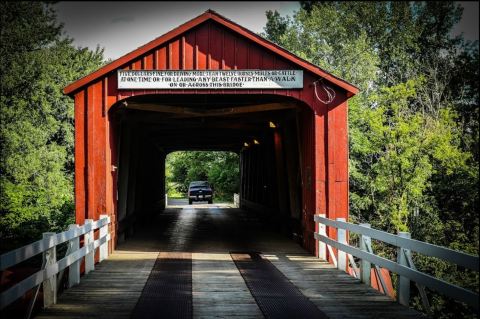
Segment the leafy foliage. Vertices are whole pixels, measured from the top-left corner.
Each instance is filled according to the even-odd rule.
[[[1,158],[0,165],[0,235],[3,244],[8,250],[7,243],[12,247],[24,242],[39,238],[41,232],[62,230],[73,221],[74,212],[73,197],[73,174],[74,120],[73,101],[68,97],[63,95],[62,89],[69,83],[87,74],[100,66],[103,61],[103,53],[98,48],[95,52],[71,46],[72,40],[61,36],[62,26],[56,23],[54,11],[49,4],[37,2],[1,2],[1,30],[0,49],[2,60],[0,64],[1,82],[0,112],[1,116],[0,131]]]
[[[352,177],[356,197],[352,202],[352,210],[360,213],[359,219],[371,221],[371,211],[378,215],[373,223],[382,228],[391,231],[409,231],[409,217],[414,208],[426,206],[426,191],[431,187],[430,180],[435,171],[435,163],[444,169],[446,176],[451,175],[455,169],[463,168],[468,154],[458,148],[458,135],[455,130],[452,111],[448,109],[442,110],[438,118],[430,115],[412,111],[409,105],[416,96],[416,86],[422,85],[420,81],[410,80],[403,84],[383,88],[369,97],[369,103],[377,106],[354,118],[352,130]],[[352,111],[362,107],[352,102]],[[357,202],[364,207],[355,206]],[[369,175],[365,178],[365,170]],[[368,196],[361,196],[362,193]]]
[[[238,193],[239,185],[239,157],[236,153],[226,152],[186,151],[180,151],[169,154],[166,161],[166,182],[169,188],[168,192],[170,196],[177,193],[186,194],[190,182],[198,180],[207,180],[214,187],[214,200],[232,200],[234,193]]]
[[[390,231],[410,231],[415,238],[478,255],[478,170],[479,165],[478,104],[478,42],[467,42],[460,36],[453,37],[450,30],[461,19],[462,7],[453,2],[324,2],[302,1],[300,10],[291,17],[282,17],[278,13],[268,12],[264,36],[325,69],[359,86],[362,92],[349,101],[350,165],[350,218],[358,222],[369,222],[374,227]],[[463,271],[442,261],[415,255],[417,267],[436,276],[478,291],[478,275]],[[474,316],[471,310],[438,294],[430,293],[433,305],[431,315],[438,317]],[[378,253],[392,257],[392,251],[380,245]],[[420,308],[419,296],[414,295],[413,306]]]

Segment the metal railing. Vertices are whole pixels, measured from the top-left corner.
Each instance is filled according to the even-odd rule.
[[[411,254],[412,251],[431,257],[435,257],[478,272],[479,268],[479,257],[439,246],[412,239],[409,233],[401,232],[397,235],[370,228],[370,224],[355,224],[346,222],[345,218],[329,219],[323,214],[314,216],[315,222],[319,223],[319,232],[314,234],[315,239],[319,241],[319,258],[327,260],[327,250],[336,268],[347,272],[347,262],[353,268],[355,276],[367,285],[371,285],[371,270],[372,264],[384,292],[388,291],[380,271],[380,267],[385,268],[399,276],[397,288],[397,301],[401,304],[408,306],[410,297],[410,281],[415,282],[419,290],[423,305],[427,312],[429,308],[429,303],[424,287],[429,288],[454,299],[468,304],[478,312],[479,306],[479,294],[416,270]],[[372,239],[380,241],[397,247],[397,261],[392,261],[374,254],[371,244]],[[347,230],[360,235],[360,241],[359,248],[350,245],[347,241]],[[327,237],[326,226],[337,228],[337,240]],[[360,259],[360,267],[357,266],[353,256]],[[338,249],[338,258],[335,257],[332,247]]]
[[[85,224],[81,226],[74,224],[70,225],[68,230],[60,233],[43,233],[43,239],[4,254],[0,255],[0,271],[3,271],[43,252],[43,260],[41,269],[0,294],[0,309],[3,309],[33,288],[35,288],[34,296],[31,300],[27,310],[26,318],[30,316],[41,285],[43,286],[43,292],[44,308],[56,303],[58,290],[64,271],[68,266],[68,288],[80,283],[80,267],[81,259],[85,256],[85,275],[94,269],[95,257],[95,252],[99,247],[99,262],[108,258],[108,242],[110,238],[108,227],[110,223],[110,217],[106,215],[100,215],[100,219],[96,221],[89,219],[85,220]],[[64,257],[57,261],[56,254],[56,246],[68,242],[68,248]],[[84,245],[80,249],[80,238],[83,234],[84,238]],[[97,240],[94,239],[94,232],[99,228],[99,235]]]

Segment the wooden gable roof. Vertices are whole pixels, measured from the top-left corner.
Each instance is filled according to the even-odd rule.
[[[69,95],[95,81],[109,73],[136,59],[140,56],[167,42],[176,37],[209,20],[215,21],[226,28],[252,41],[261,47],[288,60],[294,64],[319,76],[343,89],[347,92],[347,96],[352,96],[358,93],[359,89],[346,81],[335,76],[315,65],[297,56],[285,49],[263,38],[257,34],[247,29],[211,10],[207,10],[206,12],[172,30],[114,61],[106,65],[94,72],[72,83],[64,88],[64,93]]]

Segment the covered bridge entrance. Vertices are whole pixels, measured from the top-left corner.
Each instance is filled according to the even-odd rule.
[[[239,153],[241,160],[241,180],[240,195],[241,207],[274,216],[291,232],[297,233],[304,247],[313,254],[317,251],[313,234],[315,230],[314,214],[324,214],[331,219],[348,216],[348,158],[347,99],[358,92],[357,88],[212,11],[208,11],[68,86],[63,91],[75,99],[75,179],[76,223],[83,224],[86,218],[97,220],[102,213],[111,216],[111,250],[133,224],[146,219],[151,212],[165,207],[165,158],[168,153],[177,150],[227,150]]]

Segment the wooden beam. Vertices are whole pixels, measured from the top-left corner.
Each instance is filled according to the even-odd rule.
[[[286,119],[291,117],[291,113],[294,114],[295,109],[286,109],[274,110],[266,112],[259,112],[255,113],[255,116],[249,116],[249,113],[242,113],[221,117],[188,117],[188,116],[181,118],[178,114],[172,113],[166,113],[143,110],[130,109],[124,116],[124,120],[127,121],[137,122],[142,128],[146,125],[154,125],[164,127],[171,127],[175,128],[184,127],[202,127],[209,128],[210,125],[217,126],[235,127],[251,125],[258,127],[268,127],[268,121],[282,122]]]
[[[232,145],[228,144],[230,145],[198,145],[194,146],[190,145],[177,145],[168,147],[165,149],[169,151],[172,150],[190,150],[211,151],[238,151],[241,149],[241,145]]]
[[[151,135],[150,140],[157,145],[165,148],[174,148],[178,146],[182,148],[187,147],[191,147],[193,148],[197,146],[202,149],[206,147],[221,147],[230,146],[236,149],[242,147],[245,142],[252,142],[254,137],[262,143],[271,138],[269,134],[265,134],[265,132],[260,132],[257,134],[253,134],[250,132],[242,132],[242,134],[229,134],[226,132],[205,132],[204,134],[194,133],[190,133],[188,134],[179,132],[167,134]]]
[[[163,147],[172,147],[176,145],[191,145],[193,146],[197,145],[201,146],[208,145],[242,145],[244,142],[244,140],[240,140],[224,141],[204,140],[205,141],[198,140],[191,142],[192,141],[183,140],[175,142],[176,143],[164,141],[160,140],[154,142],[157,143]]]
[[[150,111],[157,112],[169,113],[180,114],[198,114],[193,109],[186,107],[182,107],[166,105],[159,104],[145,103],[129,102],[125,102],[125,105],[127,109],[133,109]]]
[[[226,130],[231,131],[243,131],[254,132],[258,131],[271,130],[268,126],[268,120],[263,123],[242,123],[241,121],[233,122],[228,122],[226,123],[220,122],[200,123],[202,122],[192,123],[193,122],[187,123],[174,121],[170,123],[161,124],[157,123],[141,123],[141,128],[150,133],[157,133],[164,134],[168,132],[188,131],[192,132],[213,131],[222,131]]]
[[[171,129],[173,128],[165,129],[161,129],[149,128],[145,131],[150,137],[154,137],[166,138],[169,140],[173,140],[179,137],[184,137],[188,139],[194,139],[199,138],[210,137],[218,139],[233,137],[256,136],[258,137],[265,134],[267,130],[257,129],[241,129],[213,128],[215,129],[207,128],[203,129],[199,128],[193,129],[187,128]]]
[[[294,103],[289,102],[285,103],[270,103],[254,105],[223,108],[214,109],[206,108],[196,108],[176,106],[158,104],[129,102],[131,103],[126,103],[126,108],[131,109],[143,110],[156,112],[171,113],[176,114],[175,118],[202,117],[224,116],[257,112],[261,112],[286,109],[292,109],[298,106]]]

